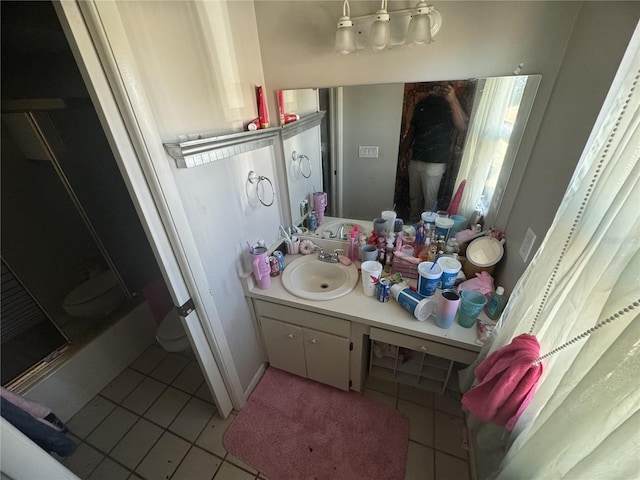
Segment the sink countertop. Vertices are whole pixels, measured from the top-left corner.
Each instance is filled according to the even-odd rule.
[[[378,302],[376,297],[369,297],[364,294],[360,277],[355,287],[349,294],[332,300],[307,300],[296,297],[287,291],[282,284],[281,275],[271,278],[271,288],[264,290],[259,288],[254,284],[252,275],[248,273],[245,277],[245,286],[247,295],[253,298],[340,318],[372,327],[376,327],[410,335],[457,347],[470,351],[479,352],[482,346],[477,341],[477,328],[463,328],[455,321],[450,329],[442,329],[435,325],[434,317],[430,316],[423,322],[419,321],[400,306],[392,296],[386,303]],[[302,255],[286,255],[285,260],[287,264]],[[408,283],[415,286],[415,280],[408,279]],[[481,318],[486,318],[483,311]],[[357,268],[354,264],[351,268]]]

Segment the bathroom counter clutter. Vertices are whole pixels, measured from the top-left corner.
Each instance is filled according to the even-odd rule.
[[[288,292],[282,284],[282,275],[271,278],[271,287],[262,290],[252,283],[254,278],[250,275],[245,277],[247,297],[252,297],[270,363],[276,367],[344,389],[360,390],[366,376],[366,372],[375,361],[371,356],[369,341],[390,345],[397,349],[409,349],[423,356],[414,363],[415,370],[412,374],[417,385],[423,383],[424,366],[433,359],[446,361],[438,389],[445,389],[454,362],[469,364],[473,362],[481,348],[476,328],[464,328],[456,322],[448,329],[438,328],[432,315],[424,321],[419,321],[404,309],[392,298],[387,302],[379,302],[376,298],[364,294],[362,282],[358,282],[351,292],[338,298],[320,301],[302,299]],[[399,381],[400,370],[390,364],[388,371],[390,378]],[[296,259],[299,255],[286,255],[287,264]]]
[[[302,299],[291,294],[282,285],[281,276],[271,277],[271,287],[263,290],[254,285],[248,292],[250,297],[322,314],[340,318],[372,327],[377,327],[426,339],[460,348],[472,352],[480,352],[481,344],[477,342],[478,338],[476,328],[465,328],[454,322],[450,329],[443,329],[435,325],[433,315],[424,321],[419,321],[404,309],[392,298],[387,302],[378,302],[375,297],[369,297],[364,294],[362,285],[359,281],[353,290],[348,294],[335,299],[319,301]],[[286,255],[287,264],[299,255]],[[416,283],[409,278],[409,283]]]

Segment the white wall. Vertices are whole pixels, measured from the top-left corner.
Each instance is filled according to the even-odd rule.
[[[151,112],[144,113],[153,118],[163,142],[175,142],[179,136],[200,133],[220,134],[243,130],[245,124],[257,116],[255,85],[264,84],[253,2],[148,2],[118,2],[117,7],[134,56],[140,84],[135,86],[143,91],[149,101]],[[185,210],[206,278],[206,285],[197,285],[200,292],[213,298],[234,362],[242,388],[246,391],[263,362],[252,318],[238,278],[240,272],[248,268],[246,242],[264,238],[268,245],[276,239],[278,226],[282,220],[281,206],[278,198],[270,208],[264,207],[245,191],[249,169],[271,178],[278,193],[285,187],[277,182],[274,149],[270,147],[190,169],[178,169],[170,158],[166,158]]]
[[[523,74],[542,74],[542,80],[505,194],[502,208],[496,225],[507,228],[507,256],[500,280],[509,292],[527,264],[515,258],[526,227],[513,217],[536,220],[531,224],[539,235],[537,245],[551,222],[581,149],[584,144],[622,54],[637,21],[640,4],[636,2],[482,2],[446,1],[435,4],[443,19],[442,27],[433,44],[424,49],[396,49],[378,54],[368,53],[341,57],[333,55],[332,46],[336,23],[342,11],[342,1],[277,2],[257,1],[256,8],[265,79],[268,89],[279,89],[421,81],[509,75],[520,62],[524,64]],[[380,2],[351,2],[352,17],[374,12]],[[415,2],[393,1],[389,9],[413,7]],[[557,93],[556,83],[565,83],[561,94]],[[549,170],[557,165],[561,172],[557,176]],[[543,121],[546,129],[538,134]],[[574,32],[574,25],[578,18],[580,23]]]

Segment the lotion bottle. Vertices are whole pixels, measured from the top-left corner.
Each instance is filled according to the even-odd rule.
[[[493,320],[497,320],[501,315],[503,310],[506,305],[506,297],[504,294],[504,289],[502,286],[498,286],[495,291],[495,292],[488,303],[486,308],[486,312],[488,317]]]

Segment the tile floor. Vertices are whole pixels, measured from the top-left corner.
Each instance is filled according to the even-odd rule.
[[[147,479],[152,480],[264,480],[260,473],[226,451],[222,443],[222,435],[234,418],[233,413],[226,421],[219,417],[197,363],[192,356],[167,352],[153,344],[109,385],[66,424],[79,446],[74,455],[60,461],[81,478],[93,480]],[[370,379],[363,395],[405,412],[411,423],[411,428],[406,480],[469,480],[467,453],[462,447],[463,425],[459,403],[450,398],[391,383]]]

